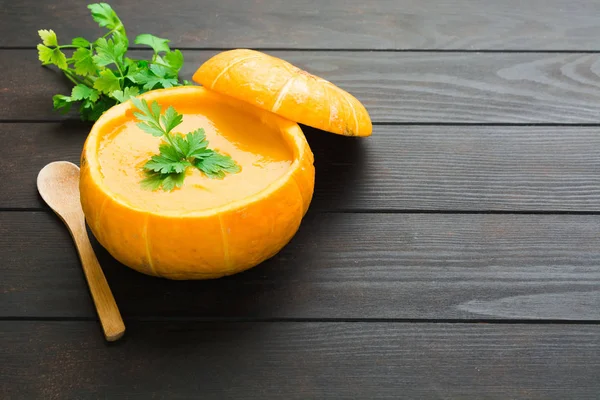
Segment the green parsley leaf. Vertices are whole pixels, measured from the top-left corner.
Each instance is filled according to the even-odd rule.
[[[194,166],[205,174],[207,177],[215,179],[221,179],[226,176],[225,172],[232,173],[236,173],[240,171],[240,168],[231,157],[212,151],[211,152],[200,158],[195,159]]]
[[[82,84],[77,84],[72,90],[71,96],[57,95],[53,96],[53,103],[54,109],[63,113],[67,113],[70,109],[73,103],[81,101],[80,112],[83,120],[96,120],[106,108],[114,105],[114,101],[112,104],[107,104],[105,100],[100,100],[100,94],[94,89]]]
[[[206,140],[204,128],[200,128],[186,135],[186,139],[189,145],[189,148],[186,154],[186,157],[197,158],[203,157],[207,152],[212,150],[207,149],[208,145],[208,141]]]
[[[131,100],[133,104],[137,109],[141,111],[140,113],[134,113],[134,115],[139,114],[139,118],[148,114],[151,114],[147,117],[151,120],[152,120],[154,116],[150,113],[147,111],[149,111],[148,102],[144,99],[139,99],[134,97]]]
[[[103,93],[108,94],[121,89],[119,79],[115,75],[112,70],[108,69],[104,69],[99,73],[99,77],[94,81],[93,87]]]
[[[175,71],[179,71],[182,67],[184,62],[184,58],[183,55],[180,50],[175,50],[166,53],[163,58],[165,62],[171,69]]]
[[[166,159],[170,160],[174,162],[179,160],[182,158],[180,153],[177,148],[171,145],[172,144],[162,143],[159,147],[159,151],[161,156],[162,156]]]
[[[59,111],[64,114],[65,114],[70,110],[72,103],[71,97],[62,95],[54,95],[53,98],[53,106],[55,110]]]
[[[173,78],[154,78],[156,79],[151,79],[147,81],[144,85],[144,89],[149,90],[156,89],[157,84],[158,85],[163,88],[169,88],[177,85],[177,79]]]
[[[77,101],[81,100],[88,99],[92,102],[97,101],[99,97],[99,93],[98,91],[83,84],[78,84],[72,89],[71,98],[73,101]]]
[[[140,182],[142,188],[146,190],[155,191],[159,189],[162,185],[163,181],[165,177],[170,176],[166,173],[163,177],[161,174],[157,173],[146,172],[146,177]]]
[[[129,46],[129,41],[125,32],[117,31],[116,31],[111,34],[111,38],[113,39],[115,43],[119,43],[123,44],[126,48]]]
[[[156,71],[165,75],[166,75],[164,67],[160,67],[154,64],[150,68],[155,70],[145,70],[140,70],[137,74],[128,77],[134,82],[139,85],[142,85],[144,90],[152,90],[157,88],[167,88],[172,87],[178,85],[177,79],[169,77],[167,78],[158,76],[153,72]]]
[[[95,75],[97,71],[98,67],[94,61],[92,51],[84,47],[80,47],[75,50],[71,59],[73,60],[75,69],[75,73],[82,76]]]
[[[213,150],[207,149],[208,143],[205,138],[204,129],[201,128],[184,136],[180,134],[174,135],[173,142],[175,146],[181,154],[181,156],[191,160],[205,156]]]
[[[178,114],[172,106],[169,107],[164,115],[160,116],[161,110],[157,102],[153,102],[150,107],[145,100],[139,100],[132,97],[132,101],[136,107],[143,111],[140,113],[134,111],[134,116],[143,122],[137,124],[142,130],[155,136],[168,136],[171,131],[183,121],[183,115]]]
[[[72,40],[71,44],[75,46],[83,47],[87,47],[86,48],[90,46],[90,42],[86,39],[82,37],[77,37],[73,39]]]
[[[142,188],[153,191],[158,189],[162,186],[163,190],[168,192],[176,188],[180,188],[183,184],[184,179],[186,175],[184,173],[176,174],[178,173],[165,174],[146,172],[146,178],[141,181]]]
[[[101,96],[95,103],[88,99],[84,100],[81,105],[79,111],[81,115],[81,119],[85,121],[95,121],[107,110],[116,104],[116,101],[110,98],[105,95],[101,95]]]
[[[160,155],[155,155],[144,165],[144,169],[155,172],[158,172],[162,174],[179,173],[183,173],[191,163],[184,158],[182,158],[180,152],[175,148],[169,144],[163,144],[159,147]]]
[[[166,111],[164,115],[161,116],[161,121],[164,128],[167,134],[171,132],[172,130],[183,122],[183,115],[177,113],[173,106],[169,106]]]
[[[134,116],[139,120],[144,122],[137,125],[143,124],[149,125],[161,131],[161,136],[166,133],[160,125],[160,117],[161,109],[159,104],[155,100],[150,106],[145,99],[139,99],[134,97],[130,99],[134,105],[140,112],[133,112]]]
[[[116,30],[120,29],[124,26],[121,21],[109,4],[105,3],[89,4],[88,7],[91,11],[92,19],[97,22],[99,26],[107,28],[111,30]]]
[[[129,79],[129,76],[138,72],[140,68],[138,64],[139,64],[139,62],[130,58],[126,57],[124,57],[123,65],[124,69],[125,77]],[[132,79],[130,81],[133,83]]]
[[[42,39],[42,43],[46,46],[54,46],[54,47],[58,46],[57,36],[53,30],[39,30],[38,33],[41,39]]]
[[[169,52],[170,50],[168,44],[170,40],[157,37],[153,35],[149,34],[140,34],[135,38],[134,43],[137,44],[141,44],[149,46],[153,49],[155,53],[164,52]]]
[[[126,87],[123,91],[119,90],[111,93],[111,97],[115,98],[117,100],[121,103],[126,101],[138,95],[140,90],[136,87]]]
[[[186,141],[186,137],[180,134],[176,134],[172,136],[173,147],[174,146],[182,158],[183,157],[187,157],[187,153],[189,152],[189,144],[187,140]]]
[[[132,81],[134,83],[138,85],[140,85],[144,83],[149,79],[148,75],[152,73],[147,68],[141,67],[138,65],[136,70],[129,73],[128,75],[128,79]],[[133,65],[130,65],[130,68],[134,69]]]
[[[39,59],[44,65],[53,64],[59,68],[63,70],[67,70],[67,60],[65,54],[58,48],[51,49],[43,44],[38,44],[37,46]]]
[[[123,57],[128,48],[123,44],[125,43],[115,42],[111,39],[107,40],[102,37],[95,42],[97,54],[93,56],[94,62],[99,66],[106,66],[111,64],[115,64],[119,67],[123,65]]]
[[[164,191],[171,191],[177,187],[177,188],[181,188],[183,184],[185,176],[184,172],[179,174],[175,173],[176,174],[170,174],[166,177],[163,179],[162,186]]]
[[[164,132],[161,127],[156,125],[152,123],[137,123],[136,125],[145,132],[151,134],[151,135],[156,137],[160,137],[164,135]]]
[[[172,71],[167,67],[161,65],[155,64],[150,65],[150,70],[156,77],[165,79],[170,78],[172,78]]]

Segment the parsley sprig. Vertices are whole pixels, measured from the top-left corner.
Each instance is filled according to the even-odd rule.
[[[72,105],[79,104],[79,112],[83,120],[95,121],[105,111],[114,105],[126,101],[130,98],[153,89],[173,87],[191,83],[179,79],[179,72],[184,62],[183,54],[178,50],[171,50],[167,44],[171,41],[148,34],[141,34],[135,38],[134,43],[148,46],[153,49],[153,55],[149,60],[126,57],[129,45],[129,41],[123,23],[108,3],[97,3],[88,5],[93,19],[99,26],[109,30],[106,34],[92,42],[82,37],[76,37],[68,44],[59,44],[56,33],[52,30],[38,30],[42,42],[37,46],[39,58],[43,65],[56,65],[74,85],[70,96],[58,94],[53,97],[54,109],[65,113],[69,111]],[[64,51],[72,52],[69,58]]]
[[[153,156],[143,166],[146,176],[141,183],[143,188],[154,191],[162,187],[163,191],[170,191],[183,185],[186,170],[191,167],[196,168],[210,178],[221,179],[225,177],[227,173],[236,173],[240,171],[239,165],[230,157],[208,148],[208,144],[203,127],[184,135],[172,131],[183,122],[183,117],[170,105],[163,114],[160,106],[155,100],[149,105],[145,99],[131,97],[131,101],[139,111],[133,113],[138,121],[137,126],[144,131],[156,137],[162,137],[165,141],[159,145],[159,154]]]

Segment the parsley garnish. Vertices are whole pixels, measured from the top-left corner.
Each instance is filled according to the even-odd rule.
[[[99,26],[107,29],[108,33],[93,42],[81,37],[73,38],[70,44],[59,45],[57,37],[53,30],[38,30],[42,42],[37,46],[39,58],[43,65],[56,65],[74,85],[70,96],[58,94],[53,97],[54,109],[64,113],[68,112],[73,104],[79,104],[79,112],[83,120],[95,121],[107,109],[132,97],[150,90],[190,84],[180,80],[179,73],[184,61],[182,53],[178,50],[171,50],[168,45],[170,40],[156,37],[150,34],[141,34],[135,38],[134,43],[151,47],[154,52],[150,60],[136,59],[126,57],[129,41],[123,24],[111,6],[105,3],[88,4],[93,19]],[[67,56],[63,50],[72,51],[71,57]]]
[[[183,122],[183,117],[170,105],[163,114],[160,106],[155,100],[149,105],[146,100],[131,97],[131,101],[140,112],[133,112],[138,121],[137,126],[144,131],[156,137],[162,137],[165,141],[159,145],[159,154],[153,156],[143,166],[146,177],[141,183],[143,188],[154,191],[162,187],[163,191],[169,191],[182,186],[187,168],[196,168],[210,178],[222,179],[229,173],[236,173],[240,171],[239,165],[230,157],[208,148],[208,144],[203,127],[185,135],[172,131]]]

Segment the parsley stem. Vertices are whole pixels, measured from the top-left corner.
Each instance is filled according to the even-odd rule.
[[[121,23],[118,25],[113,29],[108,32],[104,35],[103,34],[102,38],[105,38],[110,35],[124,28],[123,24]]]
[[[63,70],[64,73],[67,78],[72,82],[77,85],[78,84],[83,84],[90,87],[93,87],[93,81],[90,79],[86,77],[81,77],[76,74],[70,69],[65,69],[67,70]]]
[[[77,85],[78,84],[84,84],[90,87],[93,87],[93,81],[88,77],[81,77],[79,76],[70,69],[65,69],[67,70],[63,70],[63,71],[65,75],[69,80]]]
[[[125,77],[120,67],[118,62],[116,61],[118,60],[115,60],[115,64],[118,71],[121,76],[121,77],[124,81],[124,77]],[[122,90],[122,87],[121,88]]]
[[[178,149],[178,148],[174,143],[171,138],[171,137],[170,133],[165,132],[164,137],[165,135],[165,137],[169,143],[173,148]]]
[[[82,82],[78,82],[71,74],[67,73],[67,71],[65,71],[65,75],[70,81],[76,85],[80,84]]]

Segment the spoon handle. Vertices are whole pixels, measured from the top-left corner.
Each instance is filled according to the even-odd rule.
[[[89,240],[84,224],[80,227],[78,223],[76,226],[71,228],[71,233],[76,244],[86,279],[107,341],[115,341],[122,337],[125,331],[125,326],[115,300]]]

